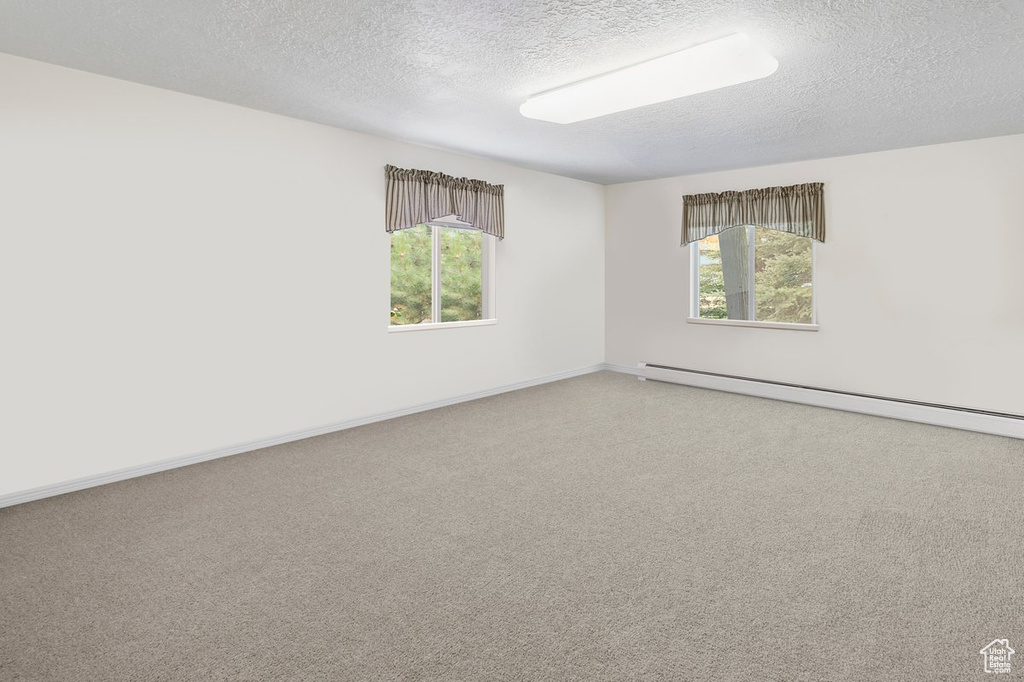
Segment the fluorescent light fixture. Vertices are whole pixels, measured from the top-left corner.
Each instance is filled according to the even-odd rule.
[[[566,124],[679,98],[767,77],[777,70],[778,62],[771,54],[753,44],[747,35],[738,33],[675,53],[597,76],[533,96],[520,106],[520,113],[525,117]]]

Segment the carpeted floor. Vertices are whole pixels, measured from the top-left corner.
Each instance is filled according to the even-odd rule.
[[[672,385],[604,372],[28,504],[0,510],[0,680],[845,680],[962,680],[983,678],[980,648],[1002,637],[1018,650],[1015,674],[1024,673],[1024,442]]]

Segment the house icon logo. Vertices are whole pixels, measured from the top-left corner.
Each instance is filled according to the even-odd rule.
[[[1009,645],[1008,639],[996,639],[979,651],[984,658],[984,673],[1011,673],[1011,663],[1010,658],[1015,652]]]

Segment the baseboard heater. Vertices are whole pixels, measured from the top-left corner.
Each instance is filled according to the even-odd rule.
[[[639,363],[639,378],[729,392],[922,423],[1016,438],[1024,439],[1024,415],[1005,413],[848,392],[774,381],[645,363]]]

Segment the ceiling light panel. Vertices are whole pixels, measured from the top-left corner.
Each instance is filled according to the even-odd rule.
[[[533,96],[520,106],[520,113],[525,117],[564,124],[576,122],[764,78],[777,70],[778,62],[771,54],[754,44],[746,34],[738,33],[678,52],[600,75]]]

